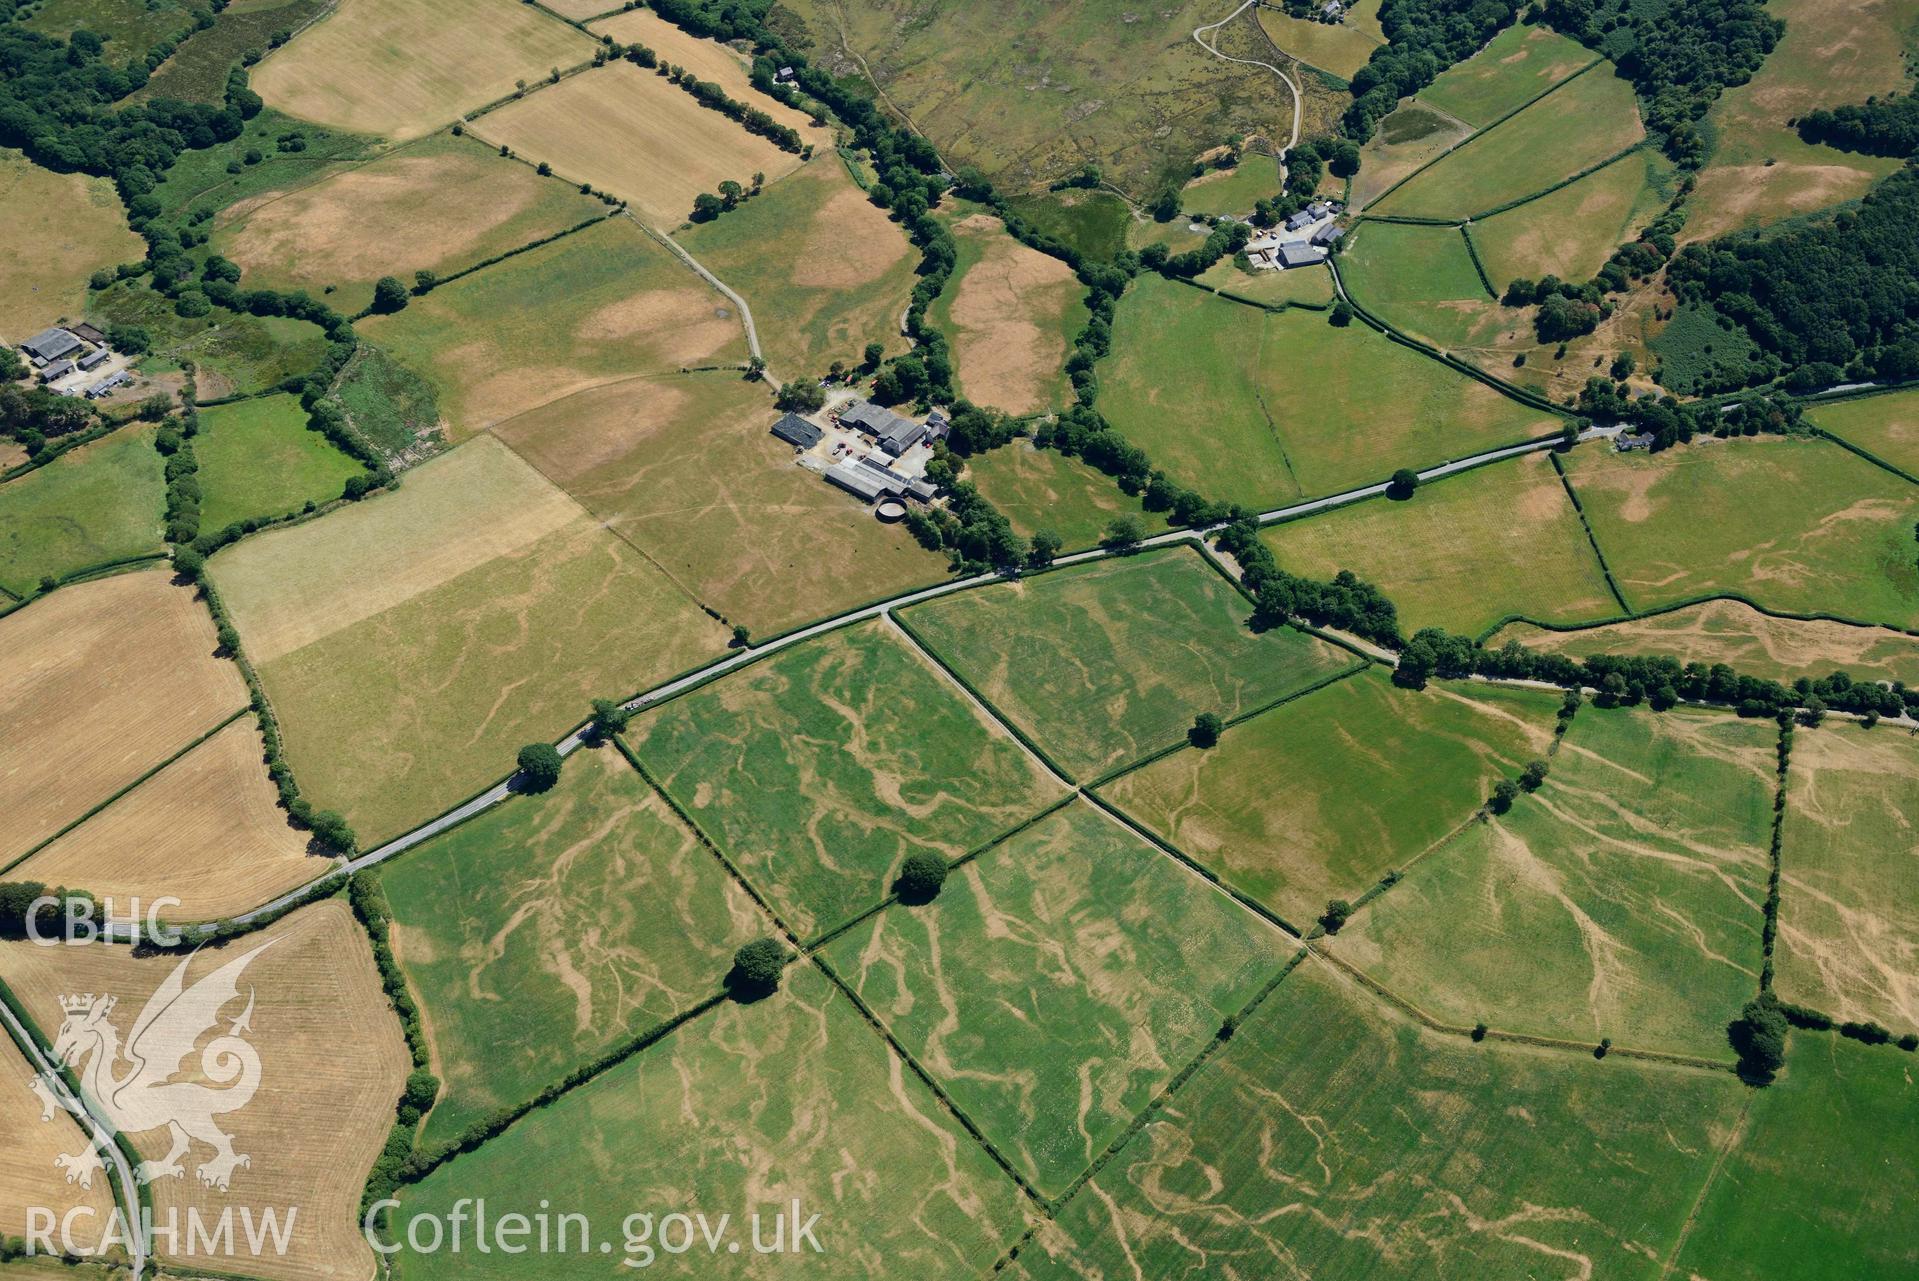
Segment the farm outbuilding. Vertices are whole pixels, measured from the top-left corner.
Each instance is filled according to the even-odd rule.
[[[892,488],[884,478],[849,461],[844,460],[828,468],[824,474],[825,479],[868,503],[872,503],[891,492]]]
[[[35,335],[21,344],[21,350],[37,363],[42,363],[56,360],[80,349],[83,343],[71,333],[60,328],[50,328]]]
[[[823,429],[790,412],[783,415],[771,428],[772,435],[800,449],[808,449],[819,443],[823,437]]]
[[[75,367],[74,362],[67,360],[59,360],[45,367],[41,374],[42,380],[50,383],[73,371]]]
[[[86,342],[99,346],[105,346],[107,341],[106,335],[93,325],[84,322],[68,327],[69,332]]]
[[[1288,242],[1278,245],[1277,256],[1282,268],[1290,268],[1316,264],[1323,261],[1325,256],[1323,252],[1304,242]]]
[[[78,367],[83,370],[92,370],[110,358],[111,352],[102,346],[80,358],[77,362]]]

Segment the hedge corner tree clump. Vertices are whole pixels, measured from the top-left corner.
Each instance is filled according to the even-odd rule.
[[[1211,712],[1198,714],[1188,733],[1188,739],[1192,746],[1203,749],[1211,748],[1217,745],[1224,726],[1220,716]]]
[[[1776,997],[1770,992],[1765,992],[1747,1003],[1728,1027],[1728,1040],[1739,1056],[1738,1073],[1748,1083],[1761,1085],[1769,1083],[1783,1064],[1788,1030],[1787,1018]]]
[[[1407,468],[1402,468],[1395,471],[1391,477],[1386,492],[1388,497],[1397,501],[1404,501],[1411,498],[1419,485],[1419,478],[1416,472]]]
[[[595,699],[592,704],[593,712],[591,727],[594,737],[601,741],[608,741],[614,736],[625,731],[633,714],[617,701],[606,699]]]
[[[918,851],[906,857],[896,883],[896,888],[902,902],[915,905],[929,903],[938,896],[950,871],[950,865],[944,857],[931,851]]]
[[[518,771],[517,780],[522,790],[535,793],[547,791],[555,785],[560,777],[563,761],[557,749],[551,743],[539,742],[522,747],[517,758]]]
[[[397,312],[405,308],[409,300],[410,293],[406,285],[395,276],[383,276],[376,283],[371,309],[376,313],[387,314]]]
[[[1349,901],[1342,899],[1331,899],[1319,919],[1320,924],[1328,934],[1337,934],[1350,918],[1354,908]]]
[[[742,945],[735,954],[733,967],[726,979],[726,990],[736,1001],[748,1002],[764,998],[777,990],[788,958],[787,950],[774,938],[764,937]]]

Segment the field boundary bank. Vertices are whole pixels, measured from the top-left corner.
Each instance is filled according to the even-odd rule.
[[[1814,423],[1809,423],[1812,433],[1912,484],[1919,485],[1919,478],[1861,446]]]
[[[21,854],[0,865],[0,876],[10,873],[64,837],[94,818],[248,714],[252,709],[250,705],[244,705],[223,718],[210,729],[188,741],[185,745],[100,801],[47,837]]]
[[[1634,612],[1634,608],[1627,599],[1613,573],[1580,499],[1564,466],[1555,453],[1552,457],[1553,467],[1562,487],[1575,511],[1608,586],[1621,609],[1629,616]]]
[[[1469,259],[1488,298],[1497,303],[1499,299],[1499,295],[1488,273],[1471,234],[1469,222],[1462,222],[1458,227]]]
[[[1789,801],[1790,767],[1794,739],[1793,722],[1789,720],[1778,725],[1776,741],[1776,780],[1770,831],[1768,893],[1762,908],[1761,964],[1758,987],[1759,994],[1771,992],[1774,986],[1774,956],[1777,938],[1782,886],[1784,826]]]
[[[68,433],[49,442],[50,448],[44,449],[37,461],[31,457],[0,473],[0,486],[11,482],[50,464],[66,454],[140,422],[136,414],[117,422],[107,421],[79,431]]]
[[[617,216],[625,207],[623,202],[619,207],[599,212],[589,218],[555,232],[468,265],[444,276],[436,276],[430,288],[410,290],[409,306],[413,297],[424,297],[441,288],[481,271],[592,228]],[[370,305],[348,319],[349,325],[382,313],[375,312]],[[505,158],[512,162],[527,163],[518,154]],[[202,409],[222,402],[204,401],[198,404]],[[556,172],[545,176],[567,183]]]
[[[1603,55],[1596,55],[1591,61],[1484,125],[1473,129],[1467,136],[1413,170],[1375,196],[1367,205],[1367,210],[1380,204],[1421,174],[1465,148],[1478,138],[1498,127],[1553,93],[1608,61]],[[1461,120],[1458,116],[1444,109],[1421,103],[1453,120]],[[1418,96],[1416,92],[1400,102],[1394,109],[1399,110],[1407,102],[1418,102]],[[1489,46],[1483,46],[1470,58]]]
[[[1624,623],[1644,620],[1718,601],[1732,602],[1746,607],[1766,617],[1789,622],[1828,623],[1887,634],[1888,638],[1919,639],[1919,630],[1872,622],[1826,613],[1804,614],[1778,610],[1762,604],[1738,592],[1724,591],[1699,595],[1604,619],[1567,623],[1548,621],[1524,614],[1505,615],[1477,638],[1482,643],[1503,628],[1517,624],[1526,624],[1546,631],[1563,634],[1599,629]]]

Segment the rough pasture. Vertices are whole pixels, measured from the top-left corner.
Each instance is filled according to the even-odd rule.
[[[179,900],[162,914],[169,920],[200,921],[217,919],[253,908],[318,877],[330,867],[330,859],[309,852],[310,835],[292,827],[265,772],[261,737],[249,715],[224,728],[21,865],[17,876],[50,884],[83,887],[96,895],[112,897],[123,911],[131,898],[150,905],[163,896]]]
[[[775,415],[761,388],[727,371],[627,380],[589,389],[506,420],[494,432],[620,535],[636,544],[702,603],[762,636],[940,579],[946,566],[900,527],[878,523],[869,509],[795,464],[792,449],[768,434]]]
[[[362,330],[403,364],[426,374],[434,384],[455,441],[558,398],[618,380],[696,365],[744,364],[743,329],[731,305],[627,219],[615,218],[449,284],[413,301],[403,312],[361,323]]]
[[[249,1105],[220,1116],[219,1123],[251,1163],[234,1171],[229,1192],[203,1185],[195,1171],[212,1152],[197,1144],[183,1176],[160,1178],[148,1186],[157,1223],[195,1207],[212,1224],[226,1207],[276,1208],[284,1223],[287,1207],[299,1207],[286,1253],[246,1251],[242,1232],[229,1252],[203,1251],[184,1266],[245,1273],[269,1281],[331,1281],[370,1273],[377,1261],[358,1229],[358,1210],[366,1175],[393,1125],[394,1111],[410,1062],[398,1022],[387,1002],[363,932],[344,902],[336,899],[307,908],[232,946],[200,950],[188,964],[188,985],[263,946],[242,977],[241,996],[222,1011],[221,1029],[240,1016],[248,988],[254,996],[247,1040],[260,1057],[260,1084]],[[0,976],[49,1035],[62,1024],[60,998],[75,992],[117,997],[113,1023],[125,1035],[142,1008],[183,959],[175,955],[137,956],[126,947],[42,948],[28,942],[0,946]],[[167,1131],[152,1128],[129,1135],[144,1160],[166,1155]],[[186,1050],[183,1071],[198,1077],[202,1058]]]
[[[80,320],[86,303],[88,279],[94,271],[143,256],[142,243],[127,225],[125,212],[109,180],[78,174],[59,174],[31,163],[17,150],[0,148],[0,219],[10,230],[0,245],[0,278],[8,283],[0,299],[0,339],[14,344],[63,319]]]
[[[1333,898],[1355,899],[1388,871],[1401,869],[1472,816],[1499,777],[1515,777],[1528,759],[1547,752],[1556,700],[1536,691],[1431,687],[1410,693],[1369,670],[1227,729],[1214,750],[1183,750],[1115,780],[1100,793],[1150,829],[1303,931]]]
[[[335,447],[320,433],[307,429],[308,417],[297,396],[279,394],[201,410],[194,450],[202,492],[202,528],[217,531],[236,521],[282,516],[300,510],[304,504],[329,502],[340,497],[347,479],[365,472],[361,464]]]
[[[1441,1277],[1597,1277],[1652,1281],[1744,1100],[1730,1076],[1467,1043],[1418,1031],[1310,960],[1286,978],[1263,1006],[1023,1252],[1007,1274],[1022,1281],[1107,1278],[1308,1277],[1334,1281]]]
[[[560,181],[540,179],[530,167],[501,157],[475,139],[446,134],[433,137],[288,192],[273,192],[229,206],[215,222],[214,249],[244,268],[249,286],[320,293],[333,287],[332,306],[350,314],[368,305],[377,278],[391,274],[411,283],[416,271],[427,270],[443,275],[558,232],[606,211],[602,205]]]
[[[1080,802],[1006,841],[954,875],[931,906],[890,909],[831,943],[826,959],[1006,1156],[1045,1195],[1058,1195],[1112,1142],[1157,1090],[1275,975],[1292,949],[1291,941],[1087,802]]]
[[[788,971],[780,993],[754,1005],[725,1004],[549,1107],[537,1111],[482,1148],[443,1167],[407,1192],[393,1222],[402,1234],[413,1214],[444,1215],[460,1198],[485,1196],[491,1212],[536,1214],[542,1200],[589,1215],[599,1234],[621,1249],[615,1227],[638,1207],[657,1217],[678,1208],[704,1208],[710,1224],[728,1213],[735,1240],[751,1242],[750,1215],[762,1215],[763,1242],[772,1241],[774,1216],[800,1200],[802,1220],[817,1212],[821,1255],[803,1249],[803,1260],[849,1278],[917,1277],[965,1281],[984,1272],[1024,1226],[1016,1187],[821,973],[804,962]],[[403,1280],[524,1278],[525,1259],[469,1254],[397,1255],[395,1276]],[[740,1252],[693,1255],[703,1276],[763,1278],[791,1276],[800,1258],[756,1253],[743,1244]],[[543,1260],[551,1277],[606,1276],[614,1264],[581,1254]]]
[[[1378,16],[1379,0],[1359,0],[1336,25],[1293,17],[1276,8],[1261,7],[1256,11],[1259,24],[1277,47],[1305,64],[1348,79],[1365,64],[1374,50],[1385,43]]]
[[[1034,738],[1063,768],[1084,780],[1178,742],[1196,715],[1207,711],[1228,718],[1255,710],[1350,667],[1350,655],[1310,636],[1285,628],[1255,634],[1247,625],[1251,607],[1234,587],[1186,548],[1173,548],[953,595],[904,611],[908,625],[995,707]]]
[[[1795,733],[1781,859],[1780,935],[1774,950],[1781,994],[1841,1019],[1876,1021],[1900,1031],[1919,1030],[1919,794],[1919,750],[1907,733],[1868,731],[1837,722],[1826,728]]]
[[[966,477],[1007,517],[1017,531],[1028,536],[1043,529],[1059,534],[1067,550],[1094,547],[1114,519],[1127,514],[1141,519],[1145,527],[1156,532],[1166,524],[1163,514],[1144,512],[1140,498],[1124,494],[1112,480],[1080,461],[1022,439],[967,460]]]
[[[1546,457],[1535,453],[1420,486],[1410,500],[1375,499],[1307,519],[1274,526],[1263,537],[1286,570],[1326,578],[1345,568],[1378,585],[1399,606],[1402,629],[1409,632],[1431,625],[1473,635],[1512,614],[1523,612],[1551,621],[1576,622],[1619,613],[1574,508]]]
[[[1026,751],[995,725],[886,622],[874,622],[799,646],[670,703],[635,723],[629,736],[640,759],[687,814],[717,843],[802,938],[823,933],[884,898],[906,857],[923,849],[953,859],[1034,815],[1063,793]]]
[[[1519,798],[1509,813],[1472,826],[1365,908],[1335,939],[1334,952],[1432,1015],[1462,1028],[1480,1020],[1509,1031],[1731,1059],[1724,1026],[1757,988],[1775,770],[1773,724],[1676,709],[1665,714],[1588,708],[1577,716],[1540,791]]]
[[[1372,139],[1362,149],[1361,171],[1353,178],[1352,196],[1355,206],[1364,209],[1401,182],[1473,134],[1473,128],[1416,97],[1404,101],[1397,110],[1383,119]]]
[[[251,86],[269,105],[297,117],[339,128],[401,140],[423,136],[514,90],[516,80],[538,81],[556,66],[564,70],[589,60],[595,46],[589,37],[533,7],[506,0],[341,0],[336,9],[252,70]]]
[[[1659,153],[1650,149],[1636,152],[1553,193],[1472,225],[1471,237],[1495,289],[1501,291],[1517,277],[1536,279],[1551,274],[1564,280],[1585,281],[1595,275],[1619,245],[1631,242],[1667,205],[1673,193],[1674,167]]]
[[[933,311],[933,321],[952,341],[958,387],[972,402],[1017,415],[1038,413],[1061,405],[1070,391],[1060,371],[1070,340],[1087,321],[1082,287],[1066,263],[1029,248],[1008,235],[999,219],[976,213],[955,224],[958,257],[954,277]]]
[[[412,852],[380,874],[396,923],[397,953],[422,1006],[442,1094],[427,1123],[427,1142],[450,1139],[499,1108],[522,1104],[584,1062],[719,991],[735,948],[770,931],[767,918],[611,744],[573,756],[555,790],[498,808]]]
[[[0,740],[0,812],[7,814],[0,858],[11,861],[210,731],[248,703],[246,687],[233,664],[212,656],[217,644],[213,621],[190,588],[173,586],[168,572],[151,569],[66,587],[0,620],[0,720],[9,730]]]
[[[142,427],[123,430],[68,452],[48,464],[0,485],[0,587],[20,598],[33,594],[43,576],[59,577],[118,561],[161,552],[164,548],[162,524],[164,485],[161,460],[153,447],[153,430]]]

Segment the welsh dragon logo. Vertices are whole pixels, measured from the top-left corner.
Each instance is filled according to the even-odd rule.
[[[236,1169],[250,1166],[250,1158],[234,1151],[232,1138],[214,1120],[248,1105],[262,1079],[259,1055],[242,1036],[250,1030],[255,1000],[249,987],[244,1011],[199,1051],[199,1075],[212,1084],[180,1079],[201,1038],[219,1023],[222,1010],[239,998],[241,975],[270,942],[243,955],[188,987],[185,974],[191,959],[181,961],[141,1010],[124,1044],[111,1018],[118,1000],[87,995],[62,998],[63,1022],[53,1048],[55,1059],[78,1074],[86,1099],[117,1131],[131,1137],[163,1128],[170,1132],[171,1148],[161,1160],[143,1162],[136,1171],[140,1183],[183,1176],[195,1142],[212,1149],[212,1155],[198,1163],[197,1178],[205,1185],[226,1192]],[[103,1166],[101,1155],[91,1147],[55,1159],[68,1181],[87,1189]],[[43,1107],[43,1123],[64,1109],[87,1121],[80,1106],[41,1076],[31,1084]]]

